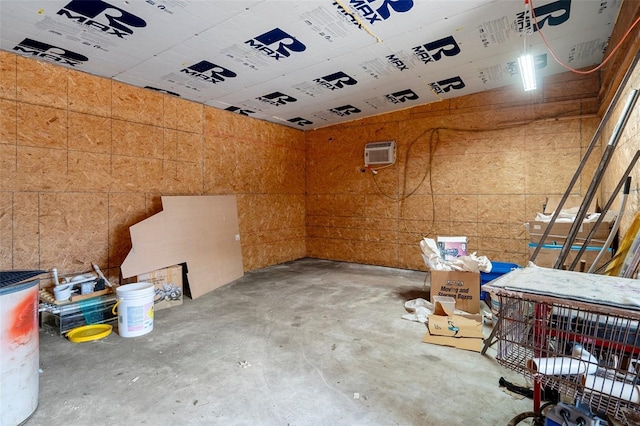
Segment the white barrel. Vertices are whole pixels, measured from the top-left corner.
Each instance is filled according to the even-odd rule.
[[[122,337],[134,337],[144,335],[152,331],[154,322],[154,300],[155,288],[152,283],[141,282],[119,286],[116,291],[118,301],[114,308],[114,312],[117,308],[118,322],[118,334]]]
[[[38,406],[39,378],[39,337],[38,314],[38,301],[39,279],[27,282],[15,284],[0,288],[0,425],[17,425],[23,422],[31,416]]]

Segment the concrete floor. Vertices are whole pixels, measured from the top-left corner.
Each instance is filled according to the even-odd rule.
[[[152,333],[124,339],[115,332],[100,341],[75,344],[65,338],[40,332],[40,403],[27,425],[200,425],[506,425],[516,414],[533,409],[531,400],[513,398],[497,385],[500,377],[522,385],[525,379],[496,364],[493,347],[485,355],[421,342],[426,326],[402,319],[405,301],[429,295],[422,290],[425,273],[397,269],[310,259],[304,259],[247,273],[243,278],[194,300],[186,298],[183,305],[157,311]]]

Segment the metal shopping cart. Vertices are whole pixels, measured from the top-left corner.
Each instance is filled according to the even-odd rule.
[[[605,276],[529,266],[509,273],[486,285],[485,289],[500,303],[495,336],[498,342],[496,359],[500,365],[520,373],[534,383],[534,412],[541,409],[541,389],[557,390],[562,400],[589,407],[594,416],[604,419],[609,418],[630,425],[640,424],[640,280]]]

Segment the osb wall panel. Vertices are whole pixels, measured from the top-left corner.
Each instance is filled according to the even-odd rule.
[[[632,62],[638,54],[640,47],[640,28],[636,27],[623,39],[630,26],[640,17],[640,2],[626,1],[622,3],[618,20],[611,37],[605,56],[610,58],[602,69],[602,85],[599,95],[601,102],[600,111],[602,116],[611,107],[613,112],[603,128],[602,135],[602,142],[610,142],[613,130],[620,117],[623,106],[626,102],[632,89],[638,89],[640,85],[640,66],[632,67]],[[621,180],[625,179],[624,172],[630,165],[635,154],[640,148],[640,142],[638,128],[640,124],[640,103],[636,103],[609,163],[605,170],[604,176],[599,191],[606,200],[613,199],[612,210],[618,212],[621,200],[621,193],[614,190]],[[620,223],[620,235],[624,236],[634,217],[640,210],[640,165],[636,164],[630,174],[632,179],[631,188]],[[620,86],[619,99],[616,106],[612,105],[613,99]],[[621,83],[626,74],[630,76],[627,84],[621,87]],[[620,43],[620,47],[614,54],[612,49]],[[595,155],[600,162],[602,155]]]
[[[304,136],[302,132],[207,107],[155,92],[141,89],[0,51],[0,269],[58,269],[60,275],[89,271],[94,261],[114,280],[118,279],[120,265],[131,248],[129,227],[161,210],[161,195],[202,195],[237,194],[244,267],[249,270],[302,257],[305,253],[305,195]]]
[[[580,161],[598,123],[596,94],[599,88],[597,76],[576,76],[565,74],[545,80],[542,90],[526,95],[517,88],[496,90],[339,125],[306,133],[307,147],[307,256],[413,269],[425,269],[418,243],[424,236],[435,238],[439,235],[466,235],[469,240],[469,249],[494,260],[527,264],[529,236],[523,225],[541,211],[547,196],[563,194]],[[397,146],[396,164],[373,173],[362,168],[365,143],[395,139]],[[586,178],[580,178],[573,194],[583,195],[597,163],[590,161],[585,168]]]
[[[621,193],[614,190],[620,181],[625,178],[624,172],[629,166],[640,147],[640,101],[637,101],[620,136],[609,164],[606,168],[602,183],[602,187],[607,200],[615,196],[612,209],[617,212],[621,201]],[[620,230],[622,236],[629,227],[634,217],[640,210],[640,162],[637,162],[631,172],[631,189],[625,205],[625,210],[621,218]],[[624,105],[629,98],[631,90],[640,88],[640,67],[636,66],[627,84],[621,93],[617,106],[612,109],[614,111],[604,127],[602,139],[607,142],[612,141],[612,133],[621,116]]]
[[[254,121],[208,107],[205,111],[204,132],[204,171],[203,184],[206,192],[224,194],[238,193],[238,210],[245,269],[250,270],[305,256],[305,190],[304,135],[299,131],[269,123],[261,123],[257,127]]]

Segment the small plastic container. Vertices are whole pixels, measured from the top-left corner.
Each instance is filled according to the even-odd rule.
[[[434,305],[438,302],[440,302],[444,310],[449,313],[454,313],[455,311],[455,299],[451,297],[447,296],[434,296]]]

